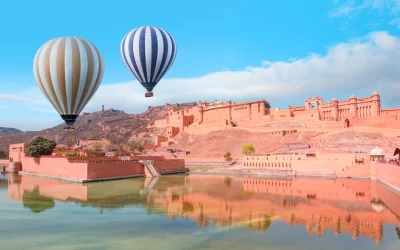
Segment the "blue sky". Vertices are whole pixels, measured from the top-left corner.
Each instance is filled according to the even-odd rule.
[[[400,65],[399,48],[400,3],[396,0],[362,0],[358,1],[338,0],[309,0],[305,1],[289,0],[249,0],[245,1],[229,0],[210,1],[153,0],[150,6],[144,1],[129,1],[117,0],[96,2],[71,0],[67,2],[38,0],[34,1],[4,1],[0,3],[2,30],[2,38],[0,42],[0,126],[9,126],[25,130],[41,129],[56,125],[63,121],[43,97],[36,84],[32,70],[33,58],[40,45],[53,38],[63,36],[78,36],[89,40],[97,46],[104,58],[105,70],[102,86],[84,111],[98,111],[103,103],[106,108],[122,109],[130,113],[143,112],[151,105],[203,100],[232,100],[237,102],[254,99],[267,99],[273,107],[286,108],[288,104],[301,105],[308,96],[322,96],[326,102],[335,97],[347,100],[351,94],[362,97],[368,96],[375,90],[381,93],[383,107],[400,106],[400,101],[394,93],[400,91],[398,78]],[[168,31],[175,39],[177,46],[177,56],[174,64],[154,90],[155,98],[144,98],[144,90],[123,63],[119,50],[120,41],[129,30],[144,25],[155,25]]]

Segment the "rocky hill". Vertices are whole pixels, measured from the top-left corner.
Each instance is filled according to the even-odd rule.
[[[146,112],[138,114],[128,114],[123,111],[112,109],[90,113],[82,113],[74,124],[75,132],[64,132],[63,129],[67,124],[61,124],[55,127],[36,132],[24,132],[17,130],[13,133],[5,133],[1,134],[1,127],[0,130],[0,150],[8,148],[8,144],[19,143],[23,143],[27,142],[36,136],[42,136],[50,139],[54,139],[58,144],[72,144],[73,141],[80,139],[92,138],[96,140],[104,139],[113,144],[120,145],[125,143],[132,137],[138,138],[138,134],[144,133],[146,125],[150,122],[157,119],[161,119],[165,117],[167,113],[168,105],[173,107],[176,111],[193,107],[197,103],[185,103],[181,104],[167,104],[163,106],[149,107]]]
[[[4,135],[13,134],[19,134],[24,132],[17,129],[13,128],[0,127],[0,136]]]

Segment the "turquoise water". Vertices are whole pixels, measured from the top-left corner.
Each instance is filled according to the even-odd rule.
[[[274,180],[203,175],[183,175],[167,176],[151,181],[143,178],[77,185],[26,176],[0,176],[0,249],[60,250],[65,249],[255,249],[314,249],[318,250],[343,249],[400,249],[400,196],[387,188],[365,180],[318,180],[314,179],[286,180]]]

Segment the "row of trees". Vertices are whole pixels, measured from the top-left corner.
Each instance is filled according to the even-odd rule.
[[[249,143],[242,146],[242,154],[247,155],[245,156],[250,155],[251,155],[255,153],[255,148],[253,144],[251,143]],[[231,160],[232,159],[231,155],[232,156],[230,152],[227,152],[223,157],[227,160]]]
[[[41,137],[37,137],[25,144],[25,153],[31,156],[36,157],[43,155],[50,155],[53,151],[56,145],[55,141]],[[135,153],[136,152],[143,152],[144,148],[142,143],[136,141],[131,140],[126,143],[126,151]],[[247,156],[255,153],[255,147],[251,142],[242,146],[242,153]],[[97,153],[102,153],[102,146],[99,142],[92,145],[92,150]],[[8,159],[8,152],[4,151],[0,151],[0,159]],[[231,153],[227,152],[223,157],[228,160],[231,159]],[[72,152],[71,155],[72,157]]]

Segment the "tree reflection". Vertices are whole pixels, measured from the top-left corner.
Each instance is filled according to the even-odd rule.
[[[264,217],[264,223],[262,229],[264,231],[268,230],[270,228],[271,224],[271,220],[270,216],[266,215]]]
[[[225,185],[229,187],[231,186],[232,178],[226,177],[224,180]]]
[[[395,229],[397,234],[398,239],[400,240],[400,227],[396,227]]]
[[[55,203],[53,199],[47,197],[41,196],[39,191],[39,187],[36,186],[33,190],[32,192],[26,191],[24,193],[22,198],[23,204],[24,207],[29,209],[34,213],[39,213],[44,211],[48,209],[52,209],[55,205]]]

